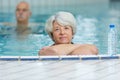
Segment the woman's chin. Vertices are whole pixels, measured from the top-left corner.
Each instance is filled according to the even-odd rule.
[[[69,42],[65,41],[61,42],[59,43],[61,44],[69,44]]]

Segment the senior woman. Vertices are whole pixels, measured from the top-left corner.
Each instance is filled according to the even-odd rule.
[[[54,42],[54,44],[50,46],[43,47],[39,52],[39,55],[96,55],[98,54],[98,50],[95,45],[89,44],[74,44],[72,41],[73,38],[75,33],[76,33],[76,21],[74,17],[71,13],[67,12],[59,12],[49,18],[46,23],[45,29],[48,34],[50,37]]]

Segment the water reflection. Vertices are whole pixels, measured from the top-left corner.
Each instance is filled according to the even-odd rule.
[[[79,43],[90,43],[90,44],[94,44],[97,41],[99,40],[96,37],[97,34],[96,34],[97,29],[96,29],[96,25],[98,23],[97,19],[94,18],[88,18],[86,17],[85,18],[80,15],[77,16],[77,22],[78,22],[78,26],[77,26],[77,33],[75,38],[76,40],[75,41],[79,42]],[[79,38],[79,39],[76,39]],[[77,38],[76,38],[77,37]],[[78,41],[77,41],[78,40]]]

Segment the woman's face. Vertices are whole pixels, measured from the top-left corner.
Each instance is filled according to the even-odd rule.
[[[56,43],[54,44],[70,44],[72,40],[73,34],[72,28],[69,26],[62,26],[55,21],[53,23],[53,34],[52,32],[54,42]]]

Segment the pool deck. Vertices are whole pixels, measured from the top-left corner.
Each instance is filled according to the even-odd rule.
[[[46,56],[11,56],[0,56],[0,80],[120,80],[119,78],[120,74],[120,55],[111,56],[105,55],[100,55],[98,56]]]

